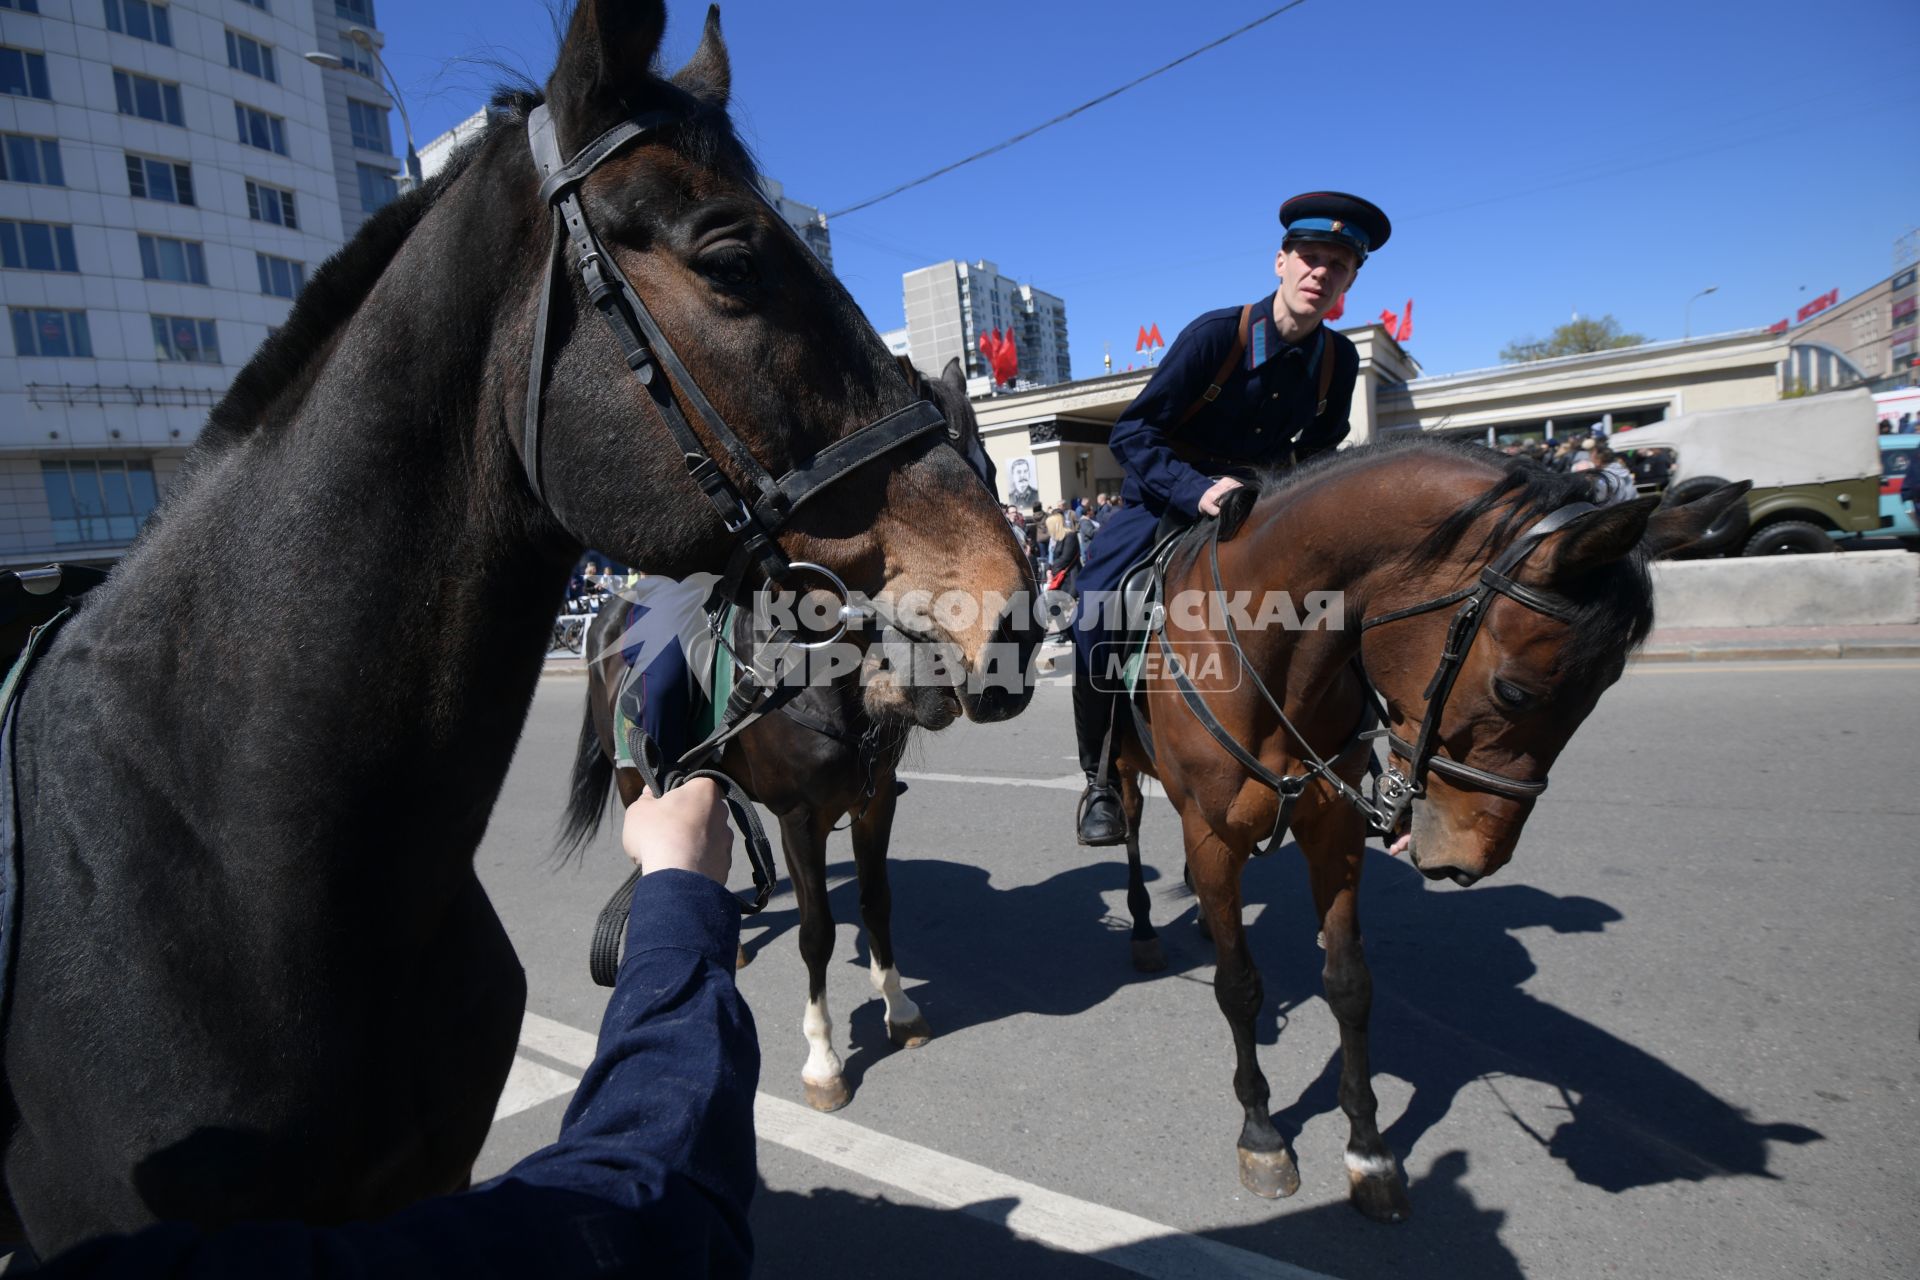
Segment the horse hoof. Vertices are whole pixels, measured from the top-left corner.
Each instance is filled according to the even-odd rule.
[[[810,1107],[820,1112],[834,1112],[844,1107],[850,1100],[850,1093],[843,1077],[836,1077],[828,1081],[819,1083],[802,1078],[805,1098]]]
[[[1155,973],[1163,971],[1168,967],[1160,939],[1156,938],[1137,940],[1131,942],[1133,968],[1139,973]]]
[[[889,1040],[897,1047],[908,1049],[916,1049],[922,1047],[929,1042],[933,1034],[928,1023],[924,1017],[918,1017],[908,1023],[902,1024],[887,1023]]]
[[[1240,1181],[1248,1190],[1265,1199],[1278,1199],[1293,1195],[1300,1188],[1300,1179],[1293,1156],[1285,1149],[1269,1152],[1257,1152],[1238,1147]]]
[[[1350,1183],[1350,1205],[1369,1220],[1385,1224],[1394,1224],[1406,1221],[1410,1217],[1411,1208],[1402,1176],[1396,1167],[1391,1174],[1370,1176],[1350,1168],[1348,1172]]]
[[[736,971],[746,968],[751,962],[752,956],[744,950],[744,946],[738,946],[736,956]]]

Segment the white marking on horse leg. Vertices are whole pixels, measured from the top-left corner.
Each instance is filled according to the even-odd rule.
[[[819,998],[808,1002],[802,1026],[809,1046],[809,1054],[802,1072],[803,1081],[819,1084],[826,1084],[839,1079],[843,1071],[842,1062],[833,1047],[831,1021],[824,992]]]
[[[1363,1178],[1385,1178],[1397,1175],[1399,1168],[1397,1161],[1391,1154],[1379,1155],[1359,1153],[1349,1150],[1345,1154],[1346,1165],[1351,1174]]]
[[[870,961],[870,976],[873,987],[885,1002],[885,1017],[888,1024],[894,1026],[907,1026],[920,1018],[921,1014],[916,1004],[904,994],[898,969],[892,967],[882,968],[877,961]]]

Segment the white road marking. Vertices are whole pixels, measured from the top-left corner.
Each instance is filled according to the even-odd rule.
[[[1627,669],[1628,676],[1700,674],[1792,673],[1820,673],[1847,672],[1884,673],[1890,671],[1920,669],[1920,662],[1902,660],[1872,659],[1809,658],[1784,661],[1730,661],[1716,662],[1709,660],[1630,663]]]
[[[1098,1256],[1099,1260],[1155,1280],[1198,1280],[1215,1277],[1244,1277],[1265,1280],[1331,1280],[1322,1274],[1202,1237],[1189,1235],[1142,1217],[1083,1201],[810,1109],[763,1093],[756,1098],[756,1127],[759,1137],[944,1207],[1004,1225],[1018,1237],[1077,1254]],[[1011,1210],[980,1205],[1014,1200]]]
[[[503,1119],[573,1092],[578,1084],[576,1077],[523,1056],[515,1056],[503,1091],[497,1103],[493,1119],[496,1123]]]
[[[1212,1280],[1217,1277],[1257,1280],[1337,1280],[1328,1275],[1180,1231],[1142,1217],[1075,1198],[761,1092],[754,1101],[757,1137],[930,1202],[1006,1226],[1016,1237],[1099,1260],[1152,1280]],[[584,1071],[592,1062],[596,1040],[591,1034],[530,1012],[523,1019],[522,1046]],[[563,1074],[519,1057],[514,1069],[535,1068],[566,1080]],[[1013,1208],[1003,1213],[999,1204],[1013,1200]]]

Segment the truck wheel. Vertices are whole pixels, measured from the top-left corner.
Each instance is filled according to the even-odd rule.
[[[1750,519],[1747,505],[1744,499],[1729,506],[1701,537],[1681,553],[1681,558],[1698,558],[1736,551],[1749,531]],[[1714,476],[1696,476],[1682,481],[1666,490],[1661,504],[1663,508],[1677,506],[1705,496],[1730,482]]]
[[[1769,524],[1754,533],[1746,542],[1743,554],[1749,556],[1831,552],[1837,547],[1825,529],[1806,521],[1788,520]]]

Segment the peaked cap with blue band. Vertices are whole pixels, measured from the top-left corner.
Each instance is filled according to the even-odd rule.
[[[1279,219],[1286,231],[1285,240],[1310,239],[1342,244],[1356,251],[1361,261],[1386,243],[1391,231],[1389,219],[1378,207],[1359,197],[1337,192],[1312,192],[1292,197],[1279,208]]]

